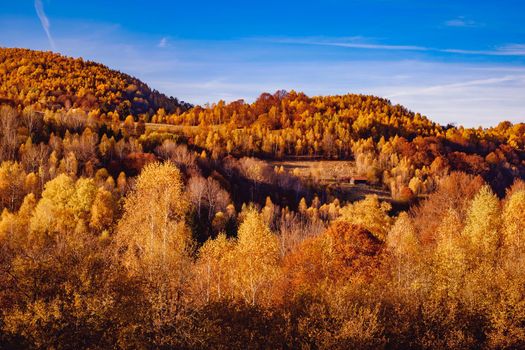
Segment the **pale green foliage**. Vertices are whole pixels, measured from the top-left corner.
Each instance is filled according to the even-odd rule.
[[[30,228],[34,233],[57,232],[66,233],[85,226],[89,217],[89,213],[96,193],[96,187],[92,179],[79,179],[76,183],[72,178],[65,174],[61,174],[46,184],[42,197],[36,206],[34,214],[31,220]]]
[[[96,195],[97,189],[92,179],[81,178],[75,182],[75,190],[73,196],[69,200],[68,206],[71,208],[76,220],[82,220],[86,221],[88,217],[91,207]]]

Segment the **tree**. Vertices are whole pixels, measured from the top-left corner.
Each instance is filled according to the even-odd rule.
[[[32,133],[38,134],[38,132],[42,127],[43,121],[42,114],[31,109],[25,108],[22,114],[22,122],[27,129],[30,136],[34,134]]]
[[[340,209],[341,216],[340,220],[347,221],[363,227],[367,229],[375,235],[379,239],[383,241],[385,240],[387,233],[391,225],[391,219],[388,214],[391,208],[390,204],[386,202],[379,202],[377,195],[367,195],[365,199],[346,206]]]
[[[16,110],[6,106],[0,106],[0,160],[14,160],[15,153],[18,146],[17,134],[17,130],[19,123],[18,116]]]
[[[18,162],[7,161],[2,163],[0,166],[0,203],[2,208],[8,208],[11,212],[17,209],[25,195],[25,185],[26,173]]]
[[[462,233],[472,246],[477,253],[484,254],[494,254],[500,243],[500,235],[501,213],[499,200],[487,184],[480,189],[478,193],[474,198],[467,213],[466,225]]]
[[[125,119],[124,123],[123,124],[123,130],[125,135],[128,136],[134,135],[133,134],[135,128],[135,124],[134,119],[132,115],[128,115]]]
[[[273,234],[265,223],[263,217],[255,209],[251,208],[244,215],[244,219],[239,228],[237,242],[235,248],[232,253],[232,258],[234,269],[234,282],[239,295],[248,303],[254,305],[260,302],[266,289],[270,287],[272,281],[276,276],[278,271],[279,251],[279,243],[277,237]]]
[[[434,294],[438,296],[445,296],[451,298],[456,298],[464,287],[464,279],[468,268],[467,263],[467,253],[465,250],[465,243],[461,233],[464,225],[460,220],[458,213],[450,208],[444,217],[441,225],[438,228],[436,244],[432,261]]]
[[[189,179],[188,184],[188,190],[192,204],[195,208],[199,219],[201,219],[202,207],[206,190],[206,181],[203,177],[199,176],[194,176]]]
[[[319,294],[326,295],[342,284],[347,283],[350,279],[369,276],[380,266],[378,256],[382,250],[382,242],[374,236],[371,232],[364,228],[346,221],[336,221],[327,229],[317,236],[306,239],[290,254],[285,257],[284,266],[284,275],[288,283],[284,297],[287,301],[298,295],[305,294],[314,296]]]
[[[126,175],[124,172],[120,172],[117,179],[117,188],[121,194],[125,193],[127,189],[127,182]]]
[[[73,179],[65,174],[61,174],[54,179],[46,183],[42,196],[37,205],[34,214],[31,219],[30,227],[32,231],[41,235],[48,233],[65,233],[73,231],[77,223],[74,220],[75,216],[69,202],[75,196],[75,183]]]
[[[97,192],[91,208],[91,216],[89,226],[97,232],[110,229],[115,217],[116,211],[116,206],[115,199],[110,191],[100,188],[97,191]]]
[[[145,166],[138,177],[134,188],[125,200],[123,217],[119,222],[115,239],[117,251],[124,266],[132,278],[143,285],[142,290],[146,302],[150,305],[145,322],[151,322],[151,326],[160,337],[168,337],[164,328],[184,313],[182,301],[189,277],[191,260],[190,255],[193,246],[190,232],[185,221],[188,205],[180,172],[170,161],[164,163],[151,163]]]
[[[185,225],[184,216],[188,206],[187,201],[183,194],[183,185],[180,172],[172,163],[152,163],[146,166],[137,179],[135,187],[126,199],[124,207],[125,211],[118,230],[118,238],[121,244],[127,247],[126,252],[128,263],[135,268],[144,268],[148,269],[175,272],[169,267],[175,267],[188,252],[191,244],[191,238]]]
[[[232,254],[235,247],[235,241],[228,239],[224,233],[220,233],[215,239],[208,239],[199,250],[198,257],[195,268],[196,272],[195,282],[199,290],[202,290],[205,296],[204,302],[208,303],[212,301],[219,301],[224,298],[233,297],[232,272],[234,268],[232,264]]]
[[[414,266],[418,263],[420,246],[418,240],[416,230],[409,216],[403,211],[398,217],[389,233],[388,234],[386,240],[387,248],[393,255],[396,266],[397,283],[401,284],[402,280],[409,281],[414,271]]]
[[[519,262],[518,266],[522,267],[523,261],[523,252],[525,248],[525,237],[522,236],[525,234],[525,190],[519,190],[512,193],[506,200],[504,204],[502,216],[502,236],[503,246],[508,253],[508,258],[513,260]]]

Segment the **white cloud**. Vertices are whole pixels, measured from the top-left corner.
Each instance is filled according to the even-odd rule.
[[[502,76],[502,77],[479,79],[468,81],[464,81],[440,85],[436,85],[419,88],[412,90],[399,91],[384,97],[388,98],[392,98],[402,96],[411,96],[432,95],[436,95],[444,91],[457,90],[455,91],[462,90],[465,88],[477,87],[485,85],[495,85],[500,83],[513,82],[518,82],[525,83],[525,76]]]
[[[157,47],[161,48],[165,48],[168,47],[169,43],[168,45],[168,39],[167,37],[163,37],[159,42],[157,46]]]
[[[525,44],[508,44],[496,47],[494,49],[484,50],[457,49],[453,48],[437,48],[413,45],[393,45],[362,42],[360,39],[359,42],[349,41],[339,41],[327,38],[324,39],[320,38],[304,38],[302,39],[280,39],[272,40],[272,42],[286,44],[293,44],[310,45],[323,46],[344,47],[354,49],[385,50],[406,51],[418,51],[435,52],[468,55],[491,56],[525,56]]]
[[[508,44],[498,48],[497,52],[501,55],[521,55],[525,56],[525,44]]]
[[[449,27],[476,27],[480,26],[480,24],[475,22],[475,21],[464,18],[466,17],[461,16],[447,21],[444,24]]]
[[[314,44],[322,45],[343,47],[363,49],[387,50],[415,51],[427,51],[432,50],[426,47],[408,45],[392,45],[376,44],[354,43],[329,42],[321,42],[319,43],[309,43]]]
[[[295,38],[283,39],[271,39],[270,42],[286,44],[301,44],[308,45],[329,46],[362,49],[385,50],[414,51],[429,51],[433,49],[424,46],[406,45],[393,45],[373,43],[367,42],[367,39],[362,37],[352,37],[348,38],[339,38],[335,39],[327,38],[303,38],[299,39]]]
[[[44,30],[48,39],[50,45],[53,50],[56,51],[56,47],[52,36],[50,30],[50,22],[46,14],[45,13],[43,4],[41,0],[35,0],[34,4],[35,8],[36,11],[41,23],[42,27]]]
[[[525,44],[508,44],[506,45],[499,46],[492,50],[475,50],[453,49],[442,49],[437,51],[448,53],[453,53],[469,55],[495,56],[525,56]]]

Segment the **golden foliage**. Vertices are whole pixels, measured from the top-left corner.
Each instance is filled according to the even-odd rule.
[[[75,59],[48,52],[42,52],[23,49],[0,48],[0,97],[9,99],[25,106],[33,106],[38,110],[66,108],[82,108],[86,110],[98,110],[103,113],[114,112],[124,116],[131,113],[136,115],[146,113],[154,114],[160,107],[171,112],[184,111],[189,105],[150,89],[147,85],[130,76],[110,69],[103,65],[81,59]]]

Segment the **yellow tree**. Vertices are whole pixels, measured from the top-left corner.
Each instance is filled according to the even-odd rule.
[[[521,190],[513,193],[511,195],[506,201],[503,209],[503,213],[502,217],[503,221],[502,226],[503,242],[506,247],[511,247],[518,252],[522,252],[524,247],[525,241],[524,237],[522,237],[525,233],[525,190]]]
[[[189,276],[190,254],[192,247],[191,233],[186,224],[185,216],[189,204],[183,192],[183,184],[180,172],[177,167],[170,162],[164,163],[151,163],[146,166],[138,177],[134,188],[125,200],[123,217],[119,223],[116,239],[119,254],[122,254],[122,260],[131,278],[137,279],[143,283],[146,302],[152,306],[147,312],[149,319],[159,330],[168,322],[180,312],[181,301],[184,295],[183,289]]]
[[[121,194],[125,192],[127,189],[127,181],[126,176],[124,172],[120,172],[118,177],[117,180],[117,188]]]
[[[97,192],[91,208],[91,215],[89,224],[91,228],[98,232],[109,229],[113,222],[116,210],[116,205],[115,200],[111,192],[103,188],[99,188]],[[110,176],[108,179],[112,179]]]
[[[502,237],[503,245],[499,256],[500,268],[497,274],[490,276],[497,281],[493,282],[497,288],[495,301],[490,307],[490,325],[488,335],[489,344],[493,348],[518,348],[522,345],[525,338],[525,330],[523,326],[525,319],[525,305],[524,300],[525,290],[524,253],[525,243],[522,236],[525,232],[525,190],[519,188],[509,194],[504,204],[502,215]]]
[[[466,225],[462,233],[469,242],[476,253],[480,253],[484,255],[495,253],[500,243],[500,235],[501,213],[499,200],[488,185],[484,185],[479,191],[473,200],[468,211],[467,216]]]
[[[387,248],[392,254],[395,261],[398,285],[402,283],[402,281],[409,282],[413,276],[415,268],[419,261],[419,254],[420,248],[415,227],[414,226],[412,221],[406,212],[402,212],[397,219],[386,239]]]
[[[277,236],[273,234],[265,223],[263,217],[253,208],[249,208],[244,215],[244,219],[239,228],[237,242],[232,254],[234,273],[233,279],[237,290],[240,295],[245,301],[254,305],[260,300],[264,290],[268,290],[272,281],[276,276],[278,271],[279,251],[279,244]]]
[[[466,224],[462,233],[466,255],[466,265],[468,270],[461,287],[463,296],[471,312],[489,313],[499,298],[499,289],[496,278],[500,270],[498,266],[498,254],[501,242],[501,213],[499,200],[491,190],[489,186],[485,185],[479,191],[472,201],[467,213]]]
[[[93,180],[89,179],[79,179],[76,183],[72,178],[65,174],[61,174],[54,179],[46,183],[42,196],[36,207],[31,220],[30,228],[35,234],[52,233],[59,233],[68,234],[77,230],[84,230],[88,222],[90,210],[96,193],[96,187]]]
[[[377,195],[367,195],[365,199],[346,206],[340,209],[341,216],[340,220],[347,221],[365,228],[372,232],[376,237],[383,242],[392,223],[392,220],[388,214],[391,208],[390,204],[386,202],[380,202]]]
[[[231,278],[233,266],[232,265],[232,253],[235,246],[235,242],[227,238],[224,233],[220,233],[216,238],[207,240],[199,250],[198,258],[195,268],[196,273],[195,278],[196,286],[199,291],[204,294],[204,298],[198,298],[207,302],[219,300],[232,296],[232,284]]]
[[[108,255],[101,251],[98,240],[82,230],[89,215],[93,194],[96,189],[92,181],[85,179],[75,182],[66,175],[61,175],[47,184],[40,201],[36,204],[34,195],[30,194],[26,196],[17,214],[10,214],[10,218],[3,215],[0,224],[0,238],[2,230],[7,229],[12,232],[8,245],[14,255],[4,271],[9,276],[7,293],[14,291],[16,296],[11,303],[2,305],[2,325],[5,331],[21,335],[31,346],[39,348],[51,348],[59,344],[76,348],[81,347],[79,337],[91,337],[81,330],[89,328],[98,338],[103,337],[103,330],[107,331],[99,321],[109,318],[115,300],[110,289],[104,289],[107,285]],[[75,331],[70,328],[70,324],[75,324]],[[12,231],[13,226],[17,228],[17,233]],[[27,227],[32,231],[27,235]]]
[[[463,284],[464,277],[467,270],[466,261],[465,243],[461,233],[463,226],[458,213],[450,208],[444,217],[442,222],[437,231],[436,247],[432,261],[433,267],[433,272],[434,292],[438,295],[444,295],[448,297],[454,297],[458,295]]]
[[[12,211],[18,209],[19,204],[20,205],[25,193],[25,190],[24,192],[26,173],[18,162],[7,161],[0,164],[0,203],[3,208],[7,208]]]

